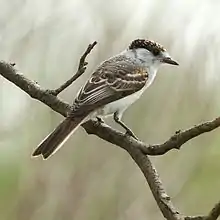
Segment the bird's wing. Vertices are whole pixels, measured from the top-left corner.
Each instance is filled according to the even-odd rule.
[[[74,115],[79,114],[87,113],[92,111],[111,102],[115,101],[119,99],[127,96],[142,89],[146,83],[148,78],[148,73],[142,67],[137,65],[134,61],[122,55],[117,57],[112,58],[102,63],[92,75],[85,85],[80,91],[78,95],[73,104],[73,109]]]

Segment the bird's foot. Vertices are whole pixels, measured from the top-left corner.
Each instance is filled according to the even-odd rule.
[[[104,123],[104,120],[100,117],[96,117],[98,123]]]

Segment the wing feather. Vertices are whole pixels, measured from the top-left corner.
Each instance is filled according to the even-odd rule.
[[[143,88],[146,83],[148,78],[148,74],[141,65],[136,63],[129,58],[121,55],[119,55],[108,60],[101,64],[97,69],[92,75],[85,85],[80,91],[78,95],[73,104],[73,110],[74,114],[79,114],[86,111],[91,111],[108,103],[112,102],[129,95]]]

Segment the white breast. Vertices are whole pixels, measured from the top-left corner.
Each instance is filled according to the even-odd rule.
[[[102,116],[106,116],[114,114],[116,112],[120,112],[121,115],[131,104],[132,104],[137,100],[138,100],[143,93],[150,85],[153,81],[156,75],[156,72],[152,73],[154,74],[150,74],[148,80],[146,84],[141,90],[134,93],[130,95],[116,101],[110,103],[99,109],[91,114],[90,117]]]

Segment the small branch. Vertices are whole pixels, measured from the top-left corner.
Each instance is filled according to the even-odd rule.
[[[220,215],[220,201],[219,201],[210,212],[208,215],[206,220],[214,220],[218,219],[218,218]]]
[[[189,216],[185,217],[185,220],[217,220],[220,215],[220,200],[212,209],[207,216],[191,216],[193,217]]]
[[[211,131],[219,127],[220,127],[220,117],[217,118],[213,120],[200,124],[181,132],[181,131],[178,132],[169,138],[169,140],[168,140],[162,144],[151,145],[147,146],[141,146],[143,153],[147,154],[148,155],[162,155],[173,149],[180,149],[180,147],[188,141],[204,133],[210,132]]]
[[[86,58],[90,53],[97,43],[96,41],[91,44],[89,44],[86,50],[82,56],[81,57],[79,63],[77,72],[68,80],[58,88],[54,90],[51,90],[50,93],[55,96],[56,96],[63,91],[69,86],[78,78],[85,72],[87,64],[88,64],[85,60]]]

